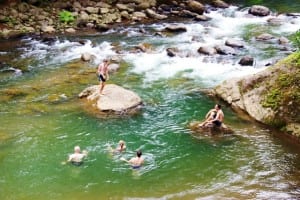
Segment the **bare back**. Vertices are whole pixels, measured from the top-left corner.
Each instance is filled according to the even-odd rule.
[[[217,114],[216,119],[220,121],[221,122],[223,122],[224,118],[224,114],[222,110],[221,109],[217,111]]]

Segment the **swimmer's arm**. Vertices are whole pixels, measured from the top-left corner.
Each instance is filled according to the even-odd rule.
[[[87,150],[83,150],[82,153],[83,154],[84,154],[86,158],[88,154],[88,151]]]
[[[123,157],[122,157],[119,159],[130,164],[133,162],[130,160],[128,160]]]

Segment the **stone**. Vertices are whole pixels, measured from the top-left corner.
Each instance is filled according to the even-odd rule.
[[[235,49],[234,49],[231,47],[223,45],[217,45],[215,48],[218,54],[227,55],[236,55]]]
[[[146,9],[146,15],[151,18],[159,20],[165,19],[168,17],[166,15],[162,15],[155,12],[154,10],[150,9]]]
[[[289,41],[286,37],[282,36],[278,39],[278,43],[282,45],[288,44],[289,42]]]
[[[142,12],[134,12],[132,15],[132,19],[137,20],[138,20],[138,21],[148,17],[146,15],[146,14]]]
[[[56,31],[53,26],[42,26],[41,29],[42,32],[47,33],[54,33]]]
[[[85,98],[88,102],[87,106],[88,105],[93,107],[97,109],[98,111],[97,113],[101,112],[103,113],[107,112],[117,114],[125,114],[130,113],[130,111],[137,109],[142,105],[142,101],[140,97],[135,93],[134,92],[114,84],[107,84],[104,88],[103,92],[105,96],[101,96],[99,92],[99,85],[97,85],[91,86],[85,89],[79,94],[79,98]]]
[[[81,60],[87,62],[92,60],[95,56],[89,53],[83,53],[81,56]]]
[[[241,41],[233,39],[229,38],[231,39],[228,39],[225,41],[225,45],[228,46],[232,47],[243,48],[244,47],[244,43]]]
[[[212,3],[212,5],[218,8],[228,8],[229,6],[230,5],[225,2],[221,0],[214,0]]]
[[[85,9],[88,13],[93,14],[98,14],[99,12],[99,8],[97,7],[86,7]]]
[[[254,58],[250,56],[245,56],[241,58],[239,62],[240,65],[245,66],[253,66],[254,62]]]
[[[264,6],[258,5],[254,5],[248,10],[249,14],[251,14],[257,16],[266,16],[270,14],[270,9]]]
[[[170,57],[175,57],[177,55],[178,51],[178,49],[176,48],[167,48],[166,51],[167,51],[167,55]]]
[[[171,26],[167,26],[165,29],[165,31],[171,32],[175,33],[186,32],[187,30],[185,26],[177,25],[169,25]]]
[[[201,15],[204,13],[205,9],[204,5],[197,1],[193,0],[189,0],[187,3],[187,8],[193,12],[194,12]]]
[[[256,40],[263,41],[270,40],[276,38],[272,35],[267,33],[263,33],[263,34],[256,36]]]
[[[233,134],[234,132],[231,128],[223,123],[222,124],[220,127],[214,126],[206,126],[202,127],[198,126],[203,122],[196,121],[195,122],[191,122],[189,125],[189,127],[193,132],[193,134],[208,135],[212,136],[215,135],[220,135]]]
[[[213,47],[207,46],[203,46],[198,49],[198,53],[208,55],[215,55],[217,52],[215,48]]]
[[[64,32],[71,33],[75,33],[77,31],[73,28],[68,28],[64,30],[66,31]]]

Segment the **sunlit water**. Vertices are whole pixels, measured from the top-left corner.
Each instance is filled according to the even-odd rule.
[[[214,137],[195,135],[186,127],[190,121],[202,119],[206,112],[216,103],[198,91],[199,89],[212,87],[226,79],[251,74],[262,70],[270,62],[284,57],[290,51],[279,51],[280,46],[275,42],[265,44],[254,41],[253,37],[262,31],[267,31],[276,35],[288,36],[300,27],[300,19],[280,16],[285,23],[280,26],[266,26],[268,17],[260,18],[247,17],[246,12],[232,7],[223,11],[216,11],[208,14],[214,20],[203,23],[197,23],[190,21],[179,22],[187,27],[187,33],[165,37],[154,36],[155,32],[163,30],[168,24],[138,25],[128,28],[113,29],[109,34],[61,38],[51,45],[29,38],[22,40],[21,54],[17,59],[29,66],[27,72],[11,74],[4,74],[1,80],[0,157],[0,199],[297,199],[300,195],[300,157],[299,146],[279,137],[276,133],[255,123],[238,119],[232,111],[224,105],[225,120],[235,131],[235,135]],[[141,112],[133,116],[100,118],[86,112],[77,96],[82,89],[97,82],[95,74],[95,66],[105,57],[119,56],[122,60],[120,70],[112,75],[110,82],[131,89],[140,95],[145,105]],[[227,38],[235,38],[246,42],[246,48],[238,50],[238,56],[204,56],[197,53],[197,49],[202,45],[213,45],[223,44]],[[89,154],[83,165],[79,167],[62,164],[76,145],[80,145],[82,149],[88,150]],[[137,149],[142,149],[146,163],[140,170],[133,170],[119,159],[123,157],[130,159]],[[127,142],[127,149],[125,153],[113,155],[107,150],[109,146],[115,146],[121,138]],[[257,59],[254,67],[243,67],[237,64],[240,57],[250,53]],[[153,51],[146,53],[130,53],[131,49],[141,43],[150,43]],[[79,62],[80,55],[86,52],[94,54],[96,59],[90,64]],[[178,47],[181,51],[181,56],[169,58],[164,50],[169,47]],[[87,39],[86,45],[80,45],[77,39]],[[122,50],[122,54],[116,54],[116,45]],[[145,35],[138,32],[141,28],[145,30]],[[11,94],[18,91],[19,95]]]

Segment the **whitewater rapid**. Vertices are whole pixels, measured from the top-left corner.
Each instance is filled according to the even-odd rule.
[[[237,7],[232,6],[227,9],[220,9],[206,14],[211,20],[207,22],[201,22],[189,21],[177,23],[160,23],[148,25],[137,25],[130,27],[113,29],[102,35],[96,34],[85,39],[86,41],[84,45],[78,43],[74,37],[65,39],[59,38],[53,43],[48,45],[38,40],[28,38],[24,40],[28,45],[24,50],[23,58],[33,57],[38,60],[43,60],[39,67],[51,66],[66,63],[80,58],[83,53],[88,53],[94,55],[94,59],[90,66],[95,66],[105,58],[118,57],[129,64],[132,73],[143,74],[145,83],[163,79],[175,78],[178,76],[199,80],[209,87],[216,85],[227,79],[235,77],[239,77],[255,73],[265,69],[267,65],[273,64],[278,60],[291,53],[291,48],[290,44],[283,46],[278,45],[278,37],[283,36],[288,37],[300,28],[300,17],[296,18],[291,16],[274,14],[264,17],[258,17],[252,16],[247,13],[247,9],[240,9]],[[198,48],[202,46],[208,46],[213,47],[217,45],[224,45],[227,39],[235,39],[244,43],[245,47],[240,49],[236,49],[237,55],[202,55],[197,52]],[[165,27],[170,25],[178,25],[186,27],[187,31],[176,35],[162,37],[154,34],[163,31]],[[152,51],[146,52],[134,53],[123,49],[130,49],[142,43],[152,44]],[[259,33],[264,31],[273,34],[276,39],[266,42],[259,42],[255,40],[255,36]],[[255,61],[254,66],[242,66],[237,64],[243,55],[250,55],[254,57]],[[181,55],[174,57],[168,57],[166,53],[166,49],[172,47],[179,49]],[[277,25],[273,25],[267,22],[272,18],[280,19],[281,23]],[[123,48],[122,54],[117,53],[114,49],[116,41],[121,48]]]

